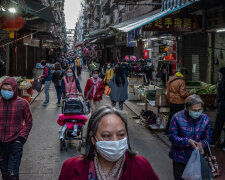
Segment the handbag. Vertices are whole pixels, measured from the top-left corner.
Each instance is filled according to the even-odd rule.
[[[205,152],[204,156],[211,170],[213,178],[220,176],[221,176],[221,171],[220,171],[218,163],[216,159],[216,156],[213,156],[209,145],[207,141],[205,139],[204,142],[207,146],[207,148]]]

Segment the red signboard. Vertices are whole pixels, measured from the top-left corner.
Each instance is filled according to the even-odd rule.
[[[142,30],[145,31],[168,31],[172,32],[187,31],[192,31],[198,29],[199,29],[197,17],[196,16],[186,17],[179,15],[168,15],[168,16],[161,18],[142,27]]]
[[[148,50],[144,50],[144,59],[150,58],[149,57],[149,51]]]

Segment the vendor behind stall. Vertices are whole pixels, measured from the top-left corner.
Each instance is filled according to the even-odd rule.
[[[170,113],[166,128],[166,134],[168,134],[169,129],[172,117],[173,117],[173,115],[180,111],[184,110],[184,106],[185,100],[190,94],[186,91],[186,87],[184,79],[186,79],[186,77],[188,73],[187,69],[183,68],[180,72],[177,72],[174,76],[170,78],[167,84],[167,97],[168,101],[170,104]]]

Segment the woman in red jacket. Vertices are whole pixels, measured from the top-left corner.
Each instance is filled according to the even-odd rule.
[[[97,109],[100,107],[100,102],[104,93],[105,89],[104,81],[100,78],[99,77],[99,70],[95,69],[92,72],[92,77],[88,79],[86,84],[84,92],[84,98],[85,96],[86,100],[89,100],[91,110],[91,114],[92,113]]]
[[[64,163],[58,180],[158,180],[158,176],[156,175],[149,162],[142,156],[138,156],[131,150],[127,128],[127,120],[121,112],[112,107],[108,106],[103,106],[93,113],[89,121],[87,132],[85,152],[84,156],[75,157],[68,160]]]

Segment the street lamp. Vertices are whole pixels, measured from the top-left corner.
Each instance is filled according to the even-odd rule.
[[[10,7],[8,10],[10,13],[15,14],[16,13],[16,9],[14,7]]]

